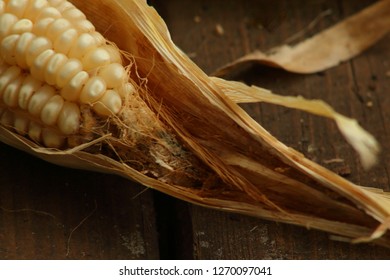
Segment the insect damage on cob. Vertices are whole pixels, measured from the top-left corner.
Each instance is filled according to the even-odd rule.
[[[118,48],[112,43],[107,41],[75,6],[66,0],[11,0],[0,2],[0,123],[10,129],[42,146],[49,148],[64,149],[71,148],[106,135],[111,135],[110,141],[103,141],[87,149],[111,156],[150,176],[164,180],[174,177],[176,182],[191,177],[191,181],[202,182],[205,178],[199,175],[203,167],[193,168],[193,164],[198,165],[197,160],[186,152],[164,126],[137,93],[142,88],[129,78],[130,66],[124,67],[124,61],[129,62],[130,57],[124,58]],[[179,175],[176,169],[180,169]]]

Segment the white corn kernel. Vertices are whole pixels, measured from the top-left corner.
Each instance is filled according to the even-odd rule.
[[[62,12],[63,17],[64,17],[70,21],[73,22],[77,22],[82,20],[86,20],[86,17],[84,13],[77,9],[77,8],[74,7]]]
[[[48,6],[48,2],[45,0],[35,0],[33,1],[29,1],[29,4],[26,9],[25,13],[25,17],[30,19],[33,21],[41,14],[42,10]]]
[[[8,35],[12,27],[18,20],[18,19],[15,15],[7,13],[4,13],[0,15],[0,39],[3,38]]]
[[[8,84],[3,93],[3,101],[8,107],[13,108],[18,106],[18,98],[19,90],[24,79],[24,77],[22,76],[20,76]]]
[[[74,26],[80,33],[83,32],[90,33],[95,31],[95,28],[93,24],[88,20],[82,20],[75,22]]]
[[[120,96],[116,91],[112,90],[107,90],[104,94],[93,106],[93,110],[100,115],[107,116],[113,115],[117,114],[120,110],[122,106],[122,100]]]
[[[0,50],[1,54],[1,58],[5,60],[4,61],[10,65],[15,65],[16,63],[16,58],[15,51],[20,35],[16,34],[15,34],[5,37],[1,42]]]
[[[106,40],[100,33],[95,31],[95,32],[88,33],[94,38],[94,39],[97,46],[102,46],[106,44]]]
[[[9,32],[12,34],[22,34],[26,32],[31,32],[33,28],[33,23],[28,19],[20,19],[22,20],[18,20],[11,28]]]
[[[55,20],[56,19],[48,17],[39,20],[34,24],[32,32],[37,36],[45,36],[49,27]]]
[[[62,1],[56,5],[56,8],[62,13],[67,10],[73,8],[74,8],[73,4],[69,3],[71,2],[66,1]]]
[[[58,18],[49,26],[47,31],[46,36],[53,42],[64,32],[68,29],[71,28],[71,23],[67,20],[63,18]]]
[[[54,42],[53,46],[55,51],[58,52],[65,54],[68,54],[71,48],[74,44],[78,36],[78,33],[76,29],[70,28],[62,33]]]
[[[51,18],[58,19],[62,17],[61,13],[55,8],[53,7],[44,7],[46,8],[42,9],[38,16],[34,19],[37,21],[42,20],[40,19]]]
[[[92,49],[96,47],[96,43],[94,37],[93,37],[88,33],[82,33],[77,39],[75,43],[70,50],[68,55],[71,57],[77,58],[81,59],[84,55],[86,53]]]
[[[34,78],[30,75],[25,78],[25,79],[20,89],[18,99],[18,106],[23,109],[25,110],[29,107],[28,106],[31,96],[33,96],[42,86],[42,82]]]
[[[48,128],[43,128],[42,131],[42,140],[45,146],[51,148],[59,148],[64,145],[65,139],[64,137],[57,132],[52,129]]]
[[[133,84],[132,84],[128,82],[122,85],[118,88],[118,92],[122,99],[126,99],[124,98],[131,96],[136,90]]]
[[[86,53],[82,60],[83,67],[85,71],[89,71],[109,64],[110,62],[110,55],[107,51],[107,50],[101,47],[98,47]]]
[[[76,59],[71,58],[59,69],[56,80],[56,85],[60,88],[64,87],[78,72],[82,71],[82,65],[80,61]]]
[[[46,67],[44,75],[44,79],[47,83],[51,85],[55,85],[56,84],[56,80],[60,69],[68,60],[68,59],[64,54],[60,53],[55,53],[50,59],[47,64]]]
[[[44,123],[48,125],[54,125],[57,121],[59,115],[64,104],[64,101],[62,97],[58,95],[55,95],[49,99],[44,106],[40,114],[40,117],[43,122]]]
[[[21,18],[25,15],[25,12],[28,5],[28,1],[30,0],[9,0],[6,9],[7,12],[15,15],[16,17]]]
[[[117,63],[112,63],[101,68],[97,71],[97,75],[101,76],[106,82],[108,88],[113,88],[121,85],[124,81],[126,77],[126,72],[124,68],[121,64]]]
[[[30,123],[28,119],[24,116],[16,114],[15,116],[14,123],[14,127],[17,132],[22,135],[26,134],[29,130],[29,123]]]
[[[71,101],[75,101],[79,100],[81,91],[84,86],[89,79],[89,75],[86,71],[81,71],[75,75],[61,90],[60,94],[62,95],[65,100]]]
[[[19,67],[15,66],[11,66],[1,75],[0,80],[0,95],[1,97],[2,93],[8,84],[15,79],[21,74],[21,70]]]
[[[37,56],[32,65],[31,66],[30,71],[32,76],[39,80],[44,81],[44,74],[46,69],[46,65],[50,59],[55,53],[52,49],[47,49]]]
[[[45,85],[39,89],[34,95],[32,95],[29,101],[28,108],[29,113],[34,116],[39,116],[40,113],[42,109],[46,103],[51,97],[55,95],[55,92],[53,88],[47,85]]]
[[[110,61],[111,63],[115,63],[122,64],[122,59],[121,55],[118,51],[116,47],[113,46],[115,45],[104,45],[103,48],[108,52],[110,57]]]
[[[94,76],[89,79],[83,88],[80,95],[80,102],[87,104],[91,104],[95,102],[101,98],[105,92],[106,90],[106,84],[104,80],[100,77],[98,76]]]
[[[35,37],[31,42],[26,51],[26,61],[28,66],[31,67],[36,57],[44,51],[52,48],[52,44],[47,38],[43,37]]]
[[[42,136],[41,138],[42,132],[42,128],[38,123],[34,122],[30,122],[28,130],[28,134],[29,136],[33,141],[40,142],[42,141]]]
[[[16,61],[17,65],[24,69],[27,69],[28,67],[26,59],[26,52],[28,47],[32,41],[35,37],[32,33],[28,32],[21,34],[16,45],[15,51]]]
[[[57,123],[59,128],[64,135],[69,135],[74,134],[79,130],[80,122],[80,111],[79,107],[75,104],[70,102],[65,102],[61,111],[59,115]]]

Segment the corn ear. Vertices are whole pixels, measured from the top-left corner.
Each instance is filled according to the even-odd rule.
[[[106,35],[112,46],[118,46],[127,64],[128,80],[126,86],[134,89],[122,96],[123,104],[118,113],[103,117],[95,112],[83,115],[81,119],[89,129],[81,134],[82,139],[60,149],[51,149],[17,132],[16,127],[4,125],[0,127],[0,140],[45,160],[61,165],[120,175],[178,198],[205,206],[323,230],[353,239],[369,236],[380,224],[385,224],[390,214],[390,200],[387,194],[357,186],[307,159],[299,153],[282,144],[246,114],[229,96],[225,83],[209,77],[172,43],[166,26],[155,10],[141,0],[101,0],[91,1],[72,0],[73,4],[86,14],[96,30]],[[390,246],[390,237],[384,234],[386,227],[374,235],[374,241],[385,246]],[[85,28],[92,28],[87,23]]]

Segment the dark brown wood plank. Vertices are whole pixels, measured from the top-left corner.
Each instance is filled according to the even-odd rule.
[[[262,67],[255,67],[234,78],[271,89],[278,93],[288,95],[302,95],[308,98],[319,98],[328,102],[340,112],[358,119],[360,123],[377,137],[383,148],[381,164],[367,173],[361,168],[356,155],[339,134],[335,125],[329,121],[303,113],[265,104],[245,106],[249,113],[283,142],[300,151],[313,160],[359,184],[378,187],[389,190],[390,137],[389,130],[389,76],[390,38],[388,35],[384,40],[354,60],[320,74],[308,75],[297,75]],[[322,18],[314,28],[304,35],[308,36],[315,33],[362,9],[375,1],[345,1],[327,0],[305,1],[301,0],[257,1],[238,1],[234,0],[200,1],[158,0],[149,2],[155,5],[167,23],[173,39],[203,70],[210,73],[218,67],[256,48],[264,50],[283,43],[291,36],[306,28],[313,20],[326,11],[330,11],[330,15]],[[331,240],[327,234],[322,232],[211,210],[195,206],[188,206],[191,212],[194,243],[194,258],[203,259],[384,259],[390,258],[390,250],[370,245],[352,245]],[[341,158],[345,161],[339,163],[327,163],[327,159]],[[222,26],[224,33],[216,32],[216,25]]]
[[[0,259],[155,259],[159,258],[153,201],[151,192],[140,186],[119,177],[58,167],[1,144],[0,153]]]

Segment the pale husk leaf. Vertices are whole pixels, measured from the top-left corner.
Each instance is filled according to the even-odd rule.
[[[341,132],[347,140],[359,154],[362,164],[365,169],[368,169],[375,165],[377,161],[377,155],[380,150],[379,145],[374,137],[362,128],[354,119],[348,118],[334,111],[332,107],[321,100],[310,100],[306,99],[301,96],[283,96],[275,94],[268,90],[254,86],[248,86],[242,83],[232,81],[228,81],[214,77],[213,79],[216,84],[218,84],[225,94],[232,100],[237,103],[245,103],[264,102],[283,106],[304,111],[334,120]]]
[[[313,36],[293,46],[287,45],[278,46],[267,52],[256,50],[237,59],[223,66],[214,72],[213,75],[222,77],[234,73],[252,64],[260,64],[283,69],[290,72],[305,74],[319,72],[333,67],[358,55],[365,50],[373,45],[386,35],[390,30],[390,0],[384,0],[378,1],[360,12]]]

